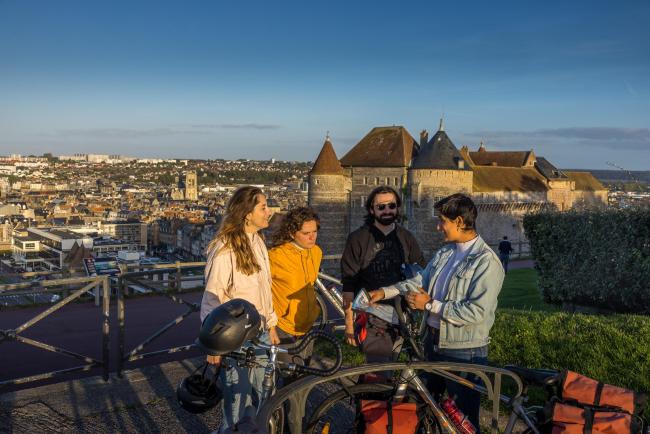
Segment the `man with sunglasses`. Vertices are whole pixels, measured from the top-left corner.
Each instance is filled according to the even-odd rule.
[[[391,360],[401,341],[387,323],[375,317],[368,317],[364,331],[365,339],[359,337],[359,328],[363,326],[358,323],[356,333],[352,307],[352,301],[360,289],[372,290],[396,283],[403,280],[402,265],[417,263],[422,266],[426,265],[420,248],[413,234],[398,224],[401,199],[395,190],[387,186],[382,186],[373,190],[368,197],[365,204],[367,212],[364,225],[348,236],[341,263],[344,305],[346,312],[346,343],[356,346],[363,339],[360,348],[364,354],[367,362],[382,362]]]

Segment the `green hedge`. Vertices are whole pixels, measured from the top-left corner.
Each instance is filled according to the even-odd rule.
[[[501,309],[497,311],[495,323],[490,334],[492,338],[489,353],[490,364],[501,366],[512,364],[534,368],[569,369],[605,382],[639,391],[650,391],[650,317],[631,315],[589,315],[560,312],[553,313],[516,310],[512,309]]]
[[[539,286],[546,302],[557,304],[565,303],[597,307],[603,309],[620,312],[650,314],[650,210],[631,209],[565,213],[547,212],[525,216],[523,223],[539,273]]]

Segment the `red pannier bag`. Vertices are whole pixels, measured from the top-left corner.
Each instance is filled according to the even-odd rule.
[[[364,434],[414,434],[418,426],[419,420],[416,403],[394,403],[389,401],[367,400],[361,400],[361,412],[365,427]]]
[[[552,400],[546,410],[551,434],[622,434],[627,433],[632,434],[641,433],[643,429],[643,421],[640,417],[644,409],[647,398],[645,394],[603,383],[569,370],[561,372],[557,382],[558,386],[557,397]]]

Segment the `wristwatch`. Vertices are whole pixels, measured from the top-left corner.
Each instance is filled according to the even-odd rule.
[[[431,300],[425,304],[425,310],[429,311],[430,313],[432,310],[433,306],[432,301],[434,300]]]

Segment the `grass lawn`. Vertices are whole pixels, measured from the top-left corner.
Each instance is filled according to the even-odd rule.
[[[558,311],[560,307],[544,303],[541,293],[537,287],[537,271],[531,268],[515,269],[508,272],[498,299],[498,308],[509,308],[540,311]]]

